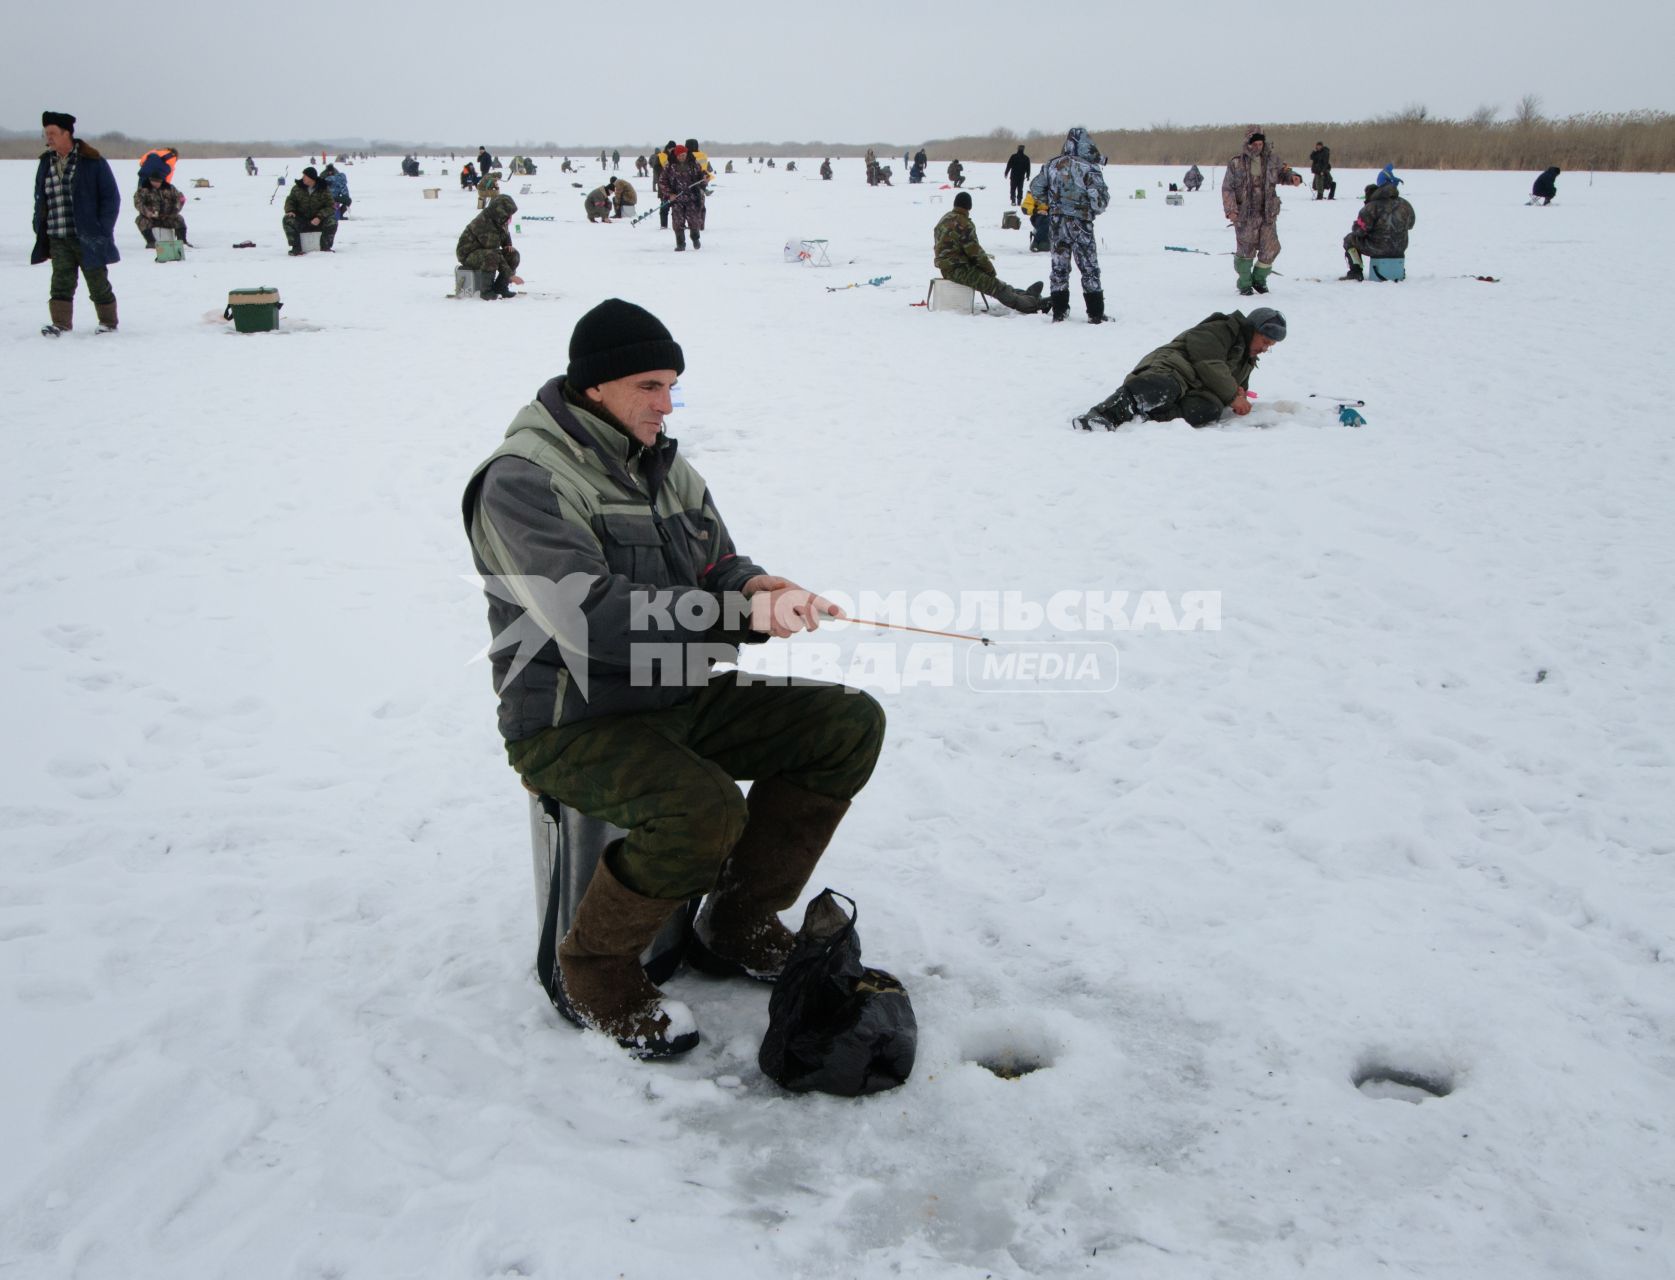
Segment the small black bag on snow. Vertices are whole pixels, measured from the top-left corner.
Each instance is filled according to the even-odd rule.
[[[770,1022],[759,1053],[759,1065],[767,1076],[792,1092],[819,1091],[842,1096],[859,1096],[895,1087],[908,1080],[916,1056],[917,1024],[906,990],[891,974],[861,965],[854,901],[827,888],[809,904],[794,949],[770,999]]]

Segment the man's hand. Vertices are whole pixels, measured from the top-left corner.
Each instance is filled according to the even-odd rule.
[[[514,274],[510,279],[510,283],[519,285],[523,285],[525,282],[521,276]]]
[[[1245,416],[1250,412],[1252,407],[1244,389],[1240,388],[1237,392],[1231,407],[1236,416]]]
[[[318,215],[310,220],[310,225],[314,225],[316,226],[320,225],[321,219]]]
[[[758,575],[743,584],[742,592],[750,601],[751,612],[750,625],[752,630],[783,639],[802,630],[812,631],[818,628],[821,616],[843,618],[848,616],[835,604],[787,579],[770,575]]]

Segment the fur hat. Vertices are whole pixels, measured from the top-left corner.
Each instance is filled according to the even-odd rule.
[[[1275,342],[1283,341],[1287,333],[1287,324],[1284,315],[1272,307],[1260,307],[1253,310],[1246,318],[1253,331]]]
[[[76,118],[68,113],[43,111],[42,116],[42,128],[54,126],[73,134],[76,122]]]
[[[578,320],[569,342],[568,382],[579,391],[604,383],[654,370],[672,369],[678,374],[684,371],[684,352],[666,328],[654,315],[637,305],[613,297],[597,305]]]

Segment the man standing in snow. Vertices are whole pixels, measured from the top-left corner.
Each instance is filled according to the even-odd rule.
[[[687,959],[705,972],[771,982],[782,972],[794,938],[778,914],[794,904],[849,806],[872,772],[883,738],[884,714],[872,697],[834,684],[768,682],[710,670],[714,662],[736,660],[736,646],[816,628],[822,616],[844,616],[827,600],[739,555],[703,480],[664,431],[684,353],[661,322],[638,306],[613,297],[582,316],[570,338],[568,372],[547,382],[467,485],[462,507],[477,569],[488,584],[492,663],[508,757],[529,788],[628,832],[605,850],[558,951],[550,996],[564,1018],[608,1035],[640,1057],[673,1057],[699,1042],[689,1009],[666,1000],[638,963],[641,952],[688,899],[707,894]],[[583,584],[579,604],[565,604],[560,588]],[[735,783],[753,780],[747,799]]]
[[[41,329],[44,336],[55,337],[71,329],[78,270],[95,306],[99,333],[116,331],[118,323],[117,301],[108,277],[108,266],[120,260],[113,233],[121,204],[120,192],[109,164],[97,150],[74,136],[75,116],[49,111],[42,113],[43,133],[48,149],[40,155],[35,181],[33,226],[35,239],[30,264],[52,261],[49,295],[49,323]]]
[[[1311,172],[1313,176],[1313,188],[1316,200],[1327,199],[1335,200],[1336,182],[1332,175],[1330,148],[1322,141],[1318,141],[1314,150],[1310,152]]]
[[[1079,430],[1114,429],[1138,416],[1160,421],[1181,418],[1197,429],[1215,422],[1228,407],[1239,417],[1249,413],[1248,383],[1259,356],[1286,337],[1286,318],[1275,309],[1261,306],[1247,316],[1239,312],[1212,315],[1143,358],[1114,394],[1071,421]]]
[[[1282,206],[1276,190],[1279,184],[1300,185],[1303,179],[1277,156],[1267,152],[1265,134],[1259,125],[1249,128],[1242,151],[1228,161],[1222,189],[1225,216],[1236,232],[1235,262],[1238,292],[1244,296],[1268,292],[1267,281],[1280,248],[1276,223]]]
[[[669,162],[659,175],[658,188],[664,207],[670,214],[675,234],[677,252],[685,251],[687,231],[691,233],[692,248],[701,249],[701,234],[705,226],[705,191],[708,175],[698,158],[685,145],[676,145]]]
[[[979,243],[970,213],[973,203],[970,192],[961,191],[954,197],[953,208],[937,222],[934,233],[935,264],[943,277],[995,298],[1008,307],[1026,313],[1035,313],[1047,305],[1041,295],[1042,283],[1038,281],[1027,292],[1018,290],[997,278],[992,260]]]
[[[1031,158],[1026,154],[1024,145],[1020,144],[1015,152],[1008,160],[1005,167],[1005,173],[1009,181],[1009,202],[1015,206],[1020,203],[1032,169]]]
[[[1108,207],[1109,194],[1100,166],[1103,160],[1085,127],[1070,128],[1060,155],[1043,164],[1029,188],[1037,204],[1048,207],[1051,244],[1050,301],[1054,323],[1067,318],[1069,305],[1068,280],[1073,256],[1080,275],[1089,323],[1098,324],[1106,319],[1096,240],[1092,228],[1093,220]]]

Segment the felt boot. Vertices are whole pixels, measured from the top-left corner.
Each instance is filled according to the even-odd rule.
[[[720,869],[715,886],[700,908],[687,958],[693,968],[717,976],[741,976],[764,982],[776,982],[792,950],[795,934],[779,919],[779,912],[793,906],[849,807],[849,801],[835,800],[772,777],[755,781],[747,797],[749,816],[741,837]]]
[[[118,325],[118,311],[116,301],[94,304],[98,322],[97,333],[105,333],[116,332]]]
[[[1084,292],[1084,299],[1089,324],[1099,324],[1105,322],[1104,300],[1102,292]]]
[[[557,947],[558,960],[555,1005],[560,1014],[577,1025],[609,1035],[636,1057],[650,1059],[677,1056],[695,1047],[700,1039],[691,1012],[683,1003],[668,1001],[647,976],[638,958],[673,913],[684,905],[681,901],[645,898],[621,884],[602,857],[577,909],[571,929]]]
[[[1069,293],[1068,289],[1054,291],[1048,296],[1051,309],[1051,318],[1054,323],[1067,319],[1069,307]]]
[[[1267,281],[1273,270],[1272,265],[1258,262],[1254,268],[1251,279],[1251,286],[1257,294],[1268,294]]]
[[[49,300],[49,323],[41,329],[44,336],[56,337],[62,333],[71,331],[73,327],[73,300]]]

